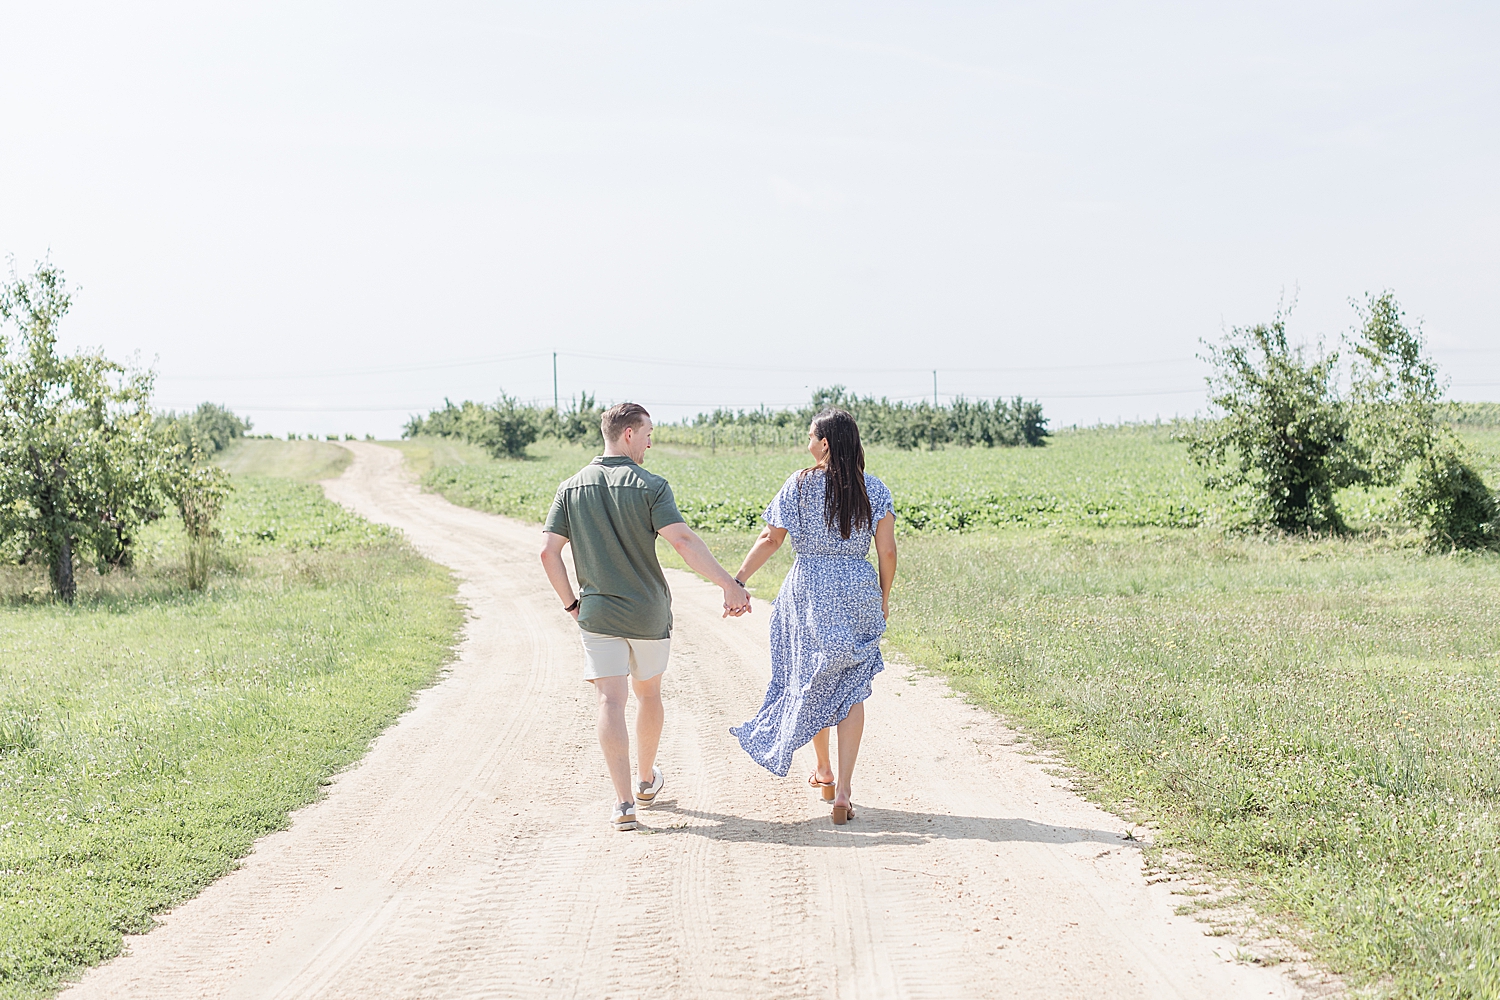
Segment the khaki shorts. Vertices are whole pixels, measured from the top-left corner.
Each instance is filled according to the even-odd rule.
[[[639,681],[649,680],[663,673],[667,666],[670,649],[670,639],[648,640],[602,635],[580,630],[586,656],[585,679],[591,681],[599,678],[629,675]]]

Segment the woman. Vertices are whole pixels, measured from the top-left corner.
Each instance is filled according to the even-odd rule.
[[[745,558],[736,579],[743,585],[791,535],[796,558],[774,602],[771,623],[772,679],[761,710],[753,720],[731,730],[751,757],[778,776],[786,776],[795,750],[812,741],[818,766],[808,780],[833,802],[833,823],[842,825],[852,818],[851,780],[864,722],[863,702],[871,693],[871,679],[884,668],[879,643],[885,627],[896,566],[893,505],[890,492],[877,477],[864,473],[864,456],[855,419],[842,409],[826,409],[811,421],[808,449],[816,464],[789,477],[764,514],[767,526]],[[839,768],[836,783],[829,756],[830,726],[838,729]],[[879,573],[865,560],[873,538],[878,555]]]

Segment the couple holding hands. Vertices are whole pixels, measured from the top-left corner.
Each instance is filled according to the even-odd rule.
[[[773,606],[770,632],[772,677],[762,707],[753,719],[731,730],[751,758],[779,777],[787,775],[794,751],[812,741],[818,764],[808,780],[832,803],[832,822],[841,825],[854,818],[850,787],[873,676],[884,668],[880,648],[896,566],[893,503],[887,487],[865,471],[857,423],[845,410],[825,409],[810,424],[808,449],[815,464],[791,476],[765,509],[766,526],[732,577],[682,519],[668,482],[641,467],[653,433],[649,412],[636,403],[623,403],[609,408],[601,417],[605,453],[560,486],[544,525],[543,566],[566,611],[578,619],[585,656],[585,677],[596,689],[599,709],[597,731],[616,794],[611,823],[618,830],[636,829],[636,809],[652,805],[666,780],[655,760],[663,726],[661,684],[670,649],[671,595],[656,556],[655,539],[660,534],[694,570],[724,590],[725,616],[737,617],[752,610],[744,584],[790,537],[796,556]],[[632,780],[625,707],[629,688],[636,693],[636,782]],[[580,592],[575,596],[561,553],[570,544]],[[832,770],[829,736],[837,728],[838,772]],[[878,554],[878,570],[866,560],[872,541]]]

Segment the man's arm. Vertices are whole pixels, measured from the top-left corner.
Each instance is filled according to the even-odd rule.
[[[562,550],[567,545],[569,540],[566,536],[544,531],[544,543],[540,556],[545,573],[564,607],[574,604],[576,600],[568,573],[562,558]],[[574,606],[571,613],[574,618],[578,618],[579,608]]]
[[[674,549],[692,569],[720,587],[724,591],[725,605],[725,615],[738,615],[750,610],[750,599],[747,591],[717,561],[701,538],[683,523],[679,522],[662,527],[659,533]]]

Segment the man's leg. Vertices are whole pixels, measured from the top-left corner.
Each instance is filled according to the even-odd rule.
[[[629,737],[625,717],[625,709],[628,693],[627,676],[600,677],[592,681],[597,690],[599,710],[597,729],[598,740],[606,760],[618,803],[634,803],[629,756]],[[660,725],[656,732],[659,739]]]
[[[649,783],[652,779],[652,770],[655,763],[664,721],[664,710],[661,698],[661,687],[662,675],[658,675],[646,680],[632,680],[632,685],[637,701],[636,733],[639,779]]]

